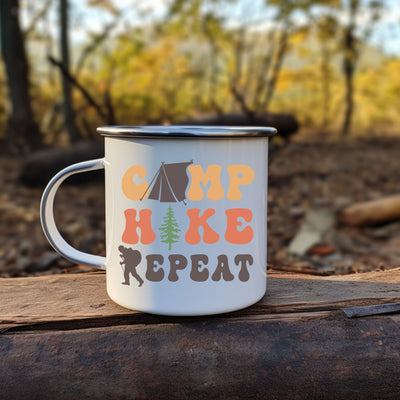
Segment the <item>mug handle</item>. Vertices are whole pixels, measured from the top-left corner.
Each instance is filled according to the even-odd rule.
[[[106,258],[82,252],[74,248],[65,241],[58,230],[54,218],[53,208],[55,195],[62,182],[68,177],[81,172],[97,170],[105,167],[105,160],[102,158],[82,162],[71,165],[58,172],[50,181],[46,187],[42,196],[40,208],[40,217],[43,230],[48,240],[55,250],[64,257],[75,263],[98,267],[105,270]]]

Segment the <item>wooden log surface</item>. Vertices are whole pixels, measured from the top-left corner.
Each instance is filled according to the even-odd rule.
[[[400,269],[388,271],[329,278],[269,272],[267,295],[257,304],[245,310],[211,317],[177,318],[149,315],[124,309],[107,298],[104,272],[32,278],[0,279],[0,352],[2,359],[0,370],[0,397],[10,399],[169,399],[263,399],[268,398],[293,399],[398,399],[400,395],[400,315],[394,314],[350,319],[340,310],[345,307],[400,302]]]

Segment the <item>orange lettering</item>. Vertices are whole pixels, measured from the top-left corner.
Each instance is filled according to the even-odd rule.
[[[146,176],[146,170],[144,166],[138,165],[134,165],[127,170],[124,175],[122,179],[122,190],[126,197],[131,200],[141,200],[145,194],[149,186],[146,182],[142,182],[137,184],[134,181],[135,175],[142,179]]]
[[[255,175],[254,170],[250,167],[246,165],[231,165],[227,167],[230,178],[230,185],[227,194],[227,198],[230,200],[239,200],[243,197],[240,191],[239,186],[243,185],[247,185],[251,183],[254,179]]]
[[[236,209],[229,209],[225,211],[227,218],[227,228],[225,234],[225,238],[229,243],[236,244],[244,244],[248,243],[252,240],[254,235],[253,230],[249,225],[240,230],[238,230],[238,227],[242,227],[243,223],[238,218],[243,218],[246,222],[250,222],[252,219],[252,214],[251,210],[243,208],[238,208]]]
[[[207,198],[211,200],[221,200],[224,194],[224,190],[221,184],[220,177],[222,167],[218,165],[209,165],[205,173],[200,165],[192,165],[187,168],[191,176],[191,184],[187,194],[188,199],[194,201],[198,201],[203,199],[204,195],[203,190],[200,184],[201,182],[205,188],[208,184],[208,182],[211,182],[210,186],[207,192]]]
[[[128,209],[124,211],[126,222],[125,230],[122,237],[122,241],[127,244],[137,244],[139,240],[139,237],[137,232],[137,228],[140,228],[141,232],[141,236],[140,241],[143,244],[148,244],[152,243],[156,239],[156,235],[152,229],[151,223],[151,219],[152,211],[147,209],[139,211],[139,221],[136,220],[137,215],[137,211],[134,209]]]
[[[216,243],[219,239],[219,235],[208,225],[207,220],[209,217],[215,214],[215,210],[210,208],[205,210],[202,216],[200,218],[200,209],[187,209],[187,214],[190,219],[190,224],[187,232],[185,236],[186,242],[194,245],[200,243],[201,237],[199,231],[200,225],[203,229],[203,239],[204,243],[211,244]]]

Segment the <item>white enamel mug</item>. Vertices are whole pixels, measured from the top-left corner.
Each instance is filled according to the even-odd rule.
[[[59,172],[49,183],[44,192],[41,205],[41,221],[44,232],[52,246],[64,257],[74,262],[106,269],[107,291],[110,298],[123,307],[140,311],[162,315],[189,316],[214,314],[234,311],[256,303],[264,296],[266,289],[268,138],[276,134],[275,128],[259,127],[172,126],[107,126],[98,128],[98,132],[105,137],[105,157],[72,165]],[[59,185],[71,174],[105,168],[106,222],[106,257],[87,254],[72,247],[62,238],[55,224],[53,213],[54,198]]]

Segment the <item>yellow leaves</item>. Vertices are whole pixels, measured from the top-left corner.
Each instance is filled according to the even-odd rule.
[[[110,13],[115,16],[119,16],[119,10],[116,8],[111,0],[87,0],[87,2],[86,3],[88,7],[97,7],[109,12]]]
[[[318,3],[320,5],[324,5],[329,6],[335,8],[337,8],[341,7],[341,0],[319,0]]]
[[[122,124],[171,122],[200,113],[216,111],[216,105],[225,112],[240,111],[239,101],[233,97],[238,93],[251,109],[261,106],[271,84],[276,84],[270,107],[271,111],[292,112],[306,125],[317,128],[323,121],[332,125],[340,123],[343,115],[344,82],[342,73],[343,53],[337,46],[338,32],[337,20],[323,16],[313,25],[290,28],[281,70],[275,75],[282,33],[278,28],[270,31],[253,30],[243,35],[236,29],[226,29],[215,20],[207,19],[207,26],[212,34],[210,39],[202,31],[189,39],[183,34],[183,30],[160,29],[156,26],[144,25],[133,29],[117,30],[107,40],[106,44],[95,51],[79,75],[79,81],[105,110],[106,95],[110,94],[111,103],[115,110],[117,122]],[[385,60],[381,54],[379,59],[372,68],[358,68],[355,75],[355,123],[361,125],[383,120],[395,116],[400,121],[400,114],[396,109],[400,95],[400,61],[396,59]],[[78,90],[74,90],[75,107],[78,115],[83,115],[88,124],[94,126],[100,118]],[[88,0],[87,4],[92,7],[100,7],[114,13],[113,2],[105,0]],[[52,97],[52,91],[60,94],[60,87],[42,86],[39,91],[47,103]],[[334,6],[340,6],[340,0],[315,0],[314,4]],[[305,8],[312,0],[303,0],[302,4]],[[184,32],[191,29],[187,24]]]
[[[108,58],[115,61],[110,65],[103,62],[101,74],[106,78],[112,74],[112,97],[116,110],[118,123],[161,123],[162,121],[175,119],[179,116],[182,118],[189,113],[188,107],[192,107],[193,102],[192,97],[193,90],[189,88],[191,71],[190,60],[178,46],[175,36],[171,35],[146,43],[137,52],[137,45],[125,37],[119,38],[116,43]],[[106,84],[99,84],[96,89],[101,92]]]
[[[298,29],[296,32],[291,35],[290,40],[293,45],[297,45],[302,43],[306,40],[309,33],[309,28],[307,27],[303,27],[302,29]]]
[[[280,74],[280,78],[277,83],[276,88],[277,92],[284,92],[288,90],[292,87],[294,82],[300,79],[299,74],[291,69],[283,68]]]
[[[385,68],[387,71],[387,72],[391,78],[399,76],[400,66],[400,60],[396,58],[390,58],[385,64]]]
[[[343,78],[340,68],[340,64],[330,63],[329,70],[323,70],[319,62],[305,64],[296,68],[287,65],[282,69],[277,83],[275,95],[271,104],[271,111],[278,111],[285,110],[293,112],[306,127],[320,127],[322,120],[326,122],[331,130],[338,128],[343,118],[343,105],[344,91]],[[387,59],[382,58],[379,63],[374,60],[372,64],[364,60],[356,71],[354,85],[355,90],[354,130],[366,131],[378,127],[386,127],[398,125],[400,121],[400,114],[398,110],[398,100],[400,96],[400,59],[393,58]]]
[[[310,29],[307,25],[298,29],[293,33],[291,34],[289,39],[290,43],[290,48],[295,49],[298,56],[302,58],[306,58],[310,56],[311,53],[310,48]]]
[[[310,51],[308,47],[302,46],[300,46],[297,51],[298,56],[302,58],[306,58],[310,55]]]

